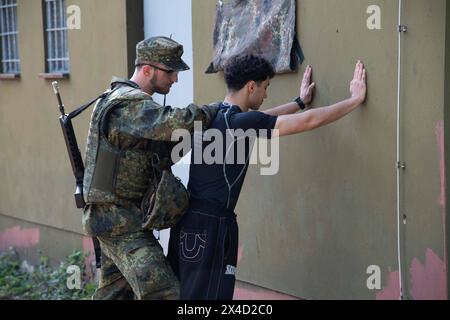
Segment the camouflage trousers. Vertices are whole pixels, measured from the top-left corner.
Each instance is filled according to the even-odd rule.
[[[100,272],[99,286],[92,298],[95,300],[138,299],[138,300],[179,299],[179,283],[166,258],[160,245],[151,232],[146,232],[140,231],[135,233],[125,235],[103,236],[98,237],[102,251],[102,264]]]

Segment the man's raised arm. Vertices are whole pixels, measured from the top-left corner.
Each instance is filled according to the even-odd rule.
[[[311,83],[312,77],[312,69],[310,65],[308,65],[304,73],[303,78],[300,89],[300,98],[307,107],[312,101],[314,89],[315,87],[315,83]],[[287,115],[296,113],[300,110],[299,105],[295,102],[291,102],[286,104],[263,111],[263,113],[270,115],[275,116]]]

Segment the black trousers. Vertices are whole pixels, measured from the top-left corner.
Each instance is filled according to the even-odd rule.
[[[180,300],[232,300],[235,286],[235,275],[237,263],[238,245],[238,227],[235,214],[227,210],[202,203],[191,204],[191,207],[176,227],[171,229],[168,257],[171,265],[180,282]]]

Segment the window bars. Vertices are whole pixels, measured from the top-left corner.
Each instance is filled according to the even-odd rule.
[[[61,73],[65,74],[69,73],[69,59],[66,14],[66,0],[44,0],[45,8],[44,6],[45,23],[46,45],[46,73]]]
[[[20,74],[20,64],[18,46],[17,10],[17,0],[0,0],[0,46],[1,52],[0,61],[1,59],[0,68],[0,74]]]

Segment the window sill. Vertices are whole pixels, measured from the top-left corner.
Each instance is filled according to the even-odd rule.
[[[20,74],[0,74],[0,80],[13,80],[20,79]]]
[[[40,75],[39,73],[39,78],[42,78],[48,80],[66,79],[70,78],[68,73],[41,73]]]

